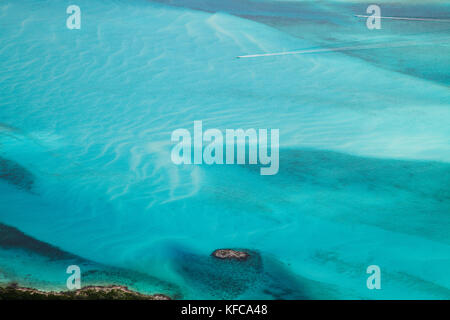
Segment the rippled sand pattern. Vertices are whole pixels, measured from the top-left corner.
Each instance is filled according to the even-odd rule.
[[[82,30],[68,30],[65,25],[67,1],[5,0],[0,7],[0,222],[22,231],[28,236],[107,268],[120,268],[120,277],[90,272],[88,281],[135,283],[135,289],[151,293],[159,292],[182,298],[375,299],[450,298],[450,234],[450,131],[449,50],[450,26],[408,26],[384,21],[380,33],[367,30],[365,22],[352,16],[365,12],[365,3],[322,2],[172,1],[78,0],[82,13]],[[172,131],[178,128],[193,130],[193,120],[202,120],[204,128],[280,128],[280,172],[274,176],[260,176],[257,166],[175,166],[170,159]],[[65,263],[50,262],[39,254],[22,253],[21,259],[12,259],[11,249],[0,249],[0,282],[16,281],[49,288],[65,286]],[[417,45],[411,47],[245,59],[235,59],[242,55],[408,40],[420,43],[425,40],[437,41],[432,45]],[[227,247],[244,248],[257,252],[258,264],[244,267],[244,271],[233,265],[218,265],[209,256],[214,249]],[[420,7],[404,2],[405,14],[450,15],[448,4],[436,2]],[[373,263],[382,267],[384,290],[368,290],[366,268]],[[230,278],[225,287],[218,276],[240,272],[244,274]],[[390,6],[387,13],[402,14],[399,6]],[[134,276],[123,276],[124,270]]]

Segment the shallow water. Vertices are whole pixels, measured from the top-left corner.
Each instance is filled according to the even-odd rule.
[[[120,276],[90,274],[86,281],[134,283],[139,291],[168,293],[181,298],[236,298],[373,299],[450,298],[450,234],[450,141],[449,42],[440,41],[450,35],[443,25],[402,25],[383,21],[382,34],[366,30],[364,22],[349,17],[365,9],[365,4],[274,2],[250,2],[189,1],[165,3],[146,1],[77,1],[82,11],[82,30],[68,30],[65,25],[67,1],[23,1],[3,1],[0,6],[0,155],[4,170],[23,174],[22,180],[0,179],[0,222],[17,228],[29,236],[106,268],[121,268]],[[257,166],[176,166],[170,161],[171,133],[175,128],[193,129],[193,120],[203,120],[204,128],[280,128],[280,172],[274,176],[260,176]],[[37,252],[7,248],[0,243],[0,279],[45,288],[64,288],[66,261],[50,261]],[[431,45],[252,59],[234,59],[241,55],[404,39],[418,43],[439,40]],[[214,249],[226,247],[253,249],[259,263],[242,266],[231,264],[220,264],[209,256]],[[382,269],[382,290],[368,290],[366,268],[373,263]],[[449,16],[448,4],[428,4],[426,16]],[[408,15],[423,14],[423,7],[401,3]],[[132,280],[121,274],[134,271]],[[389,5],[388,13],[401,14]],[[339,26],[330,34],[327,25]],[[26,181],[27,189],[15,182]]]

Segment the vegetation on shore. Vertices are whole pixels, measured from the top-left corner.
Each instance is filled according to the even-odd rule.
[[[4,287],[0,287],[0,300],[171,300],[168,296],[161,294],[146,295],[135,291],[130,290],[125,286],[114,285],[106,286],[87,286],[80,289],[69,291],[62,291],[58,292],[52,291],[47,292],[32,288],[20,287],[14,283]]]

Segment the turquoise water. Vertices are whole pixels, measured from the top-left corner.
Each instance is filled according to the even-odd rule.
[[[450,98],[449,83],[450,23],[382,22],[383,30],[370,31],[353,14],[365,14],[365,3],[250,1],[173,1],[169,2],[78,0],[82,13],[81,31],[66,29],[66,8],[72,1],[5,1],[0,6],[0,222],[26,233],[13,242],[5,240],[12,229],[0,229],[0,282],[14,281],[48,290],[65,288],[66,267],[76,261],[83,269],[82,284],[117,282],[144,292],[162,292],[179,298],[350,299],[450,299]],[[170,159],[172,131],[178,128],[193,129],[193,120],[202,120],[204,128],[280,128],[280,172],[274,176],[260,176],[257,166],[219,165],[174,165]],[[390,42],[409,41],[407,46],[340,52],[236,60],[239,55]],[[383,14],[428,17],[450,17],[449,4],[437,2],[421,5],[404,2],[400,5],[382,4]],[[214,249],[227,247],[246,248],[255,253],[246,265],[214,261],[209,255]],[[366,267],[373,264],[381,266],[382,290],[366,289]],[[72,256],[67,257],[54,250],[36,250],[45,242]],[[40,245],[25,245],[38,240]]]

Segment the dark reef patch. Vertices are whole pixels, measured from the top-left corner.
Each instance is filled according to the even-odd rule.
[[[210,255],[205,256],[189,253],[185,251],[179,251],[176,266],[177,271],[186,279],[189,284],[203,292],[208,293],[213,299],[232,299],[242,294],[260,278],[263,271],[263,266],[261,256],[256,252],[250,250],[250,256],[245,261],[241,261],[233,259],[218,259]]]
[[[320,217],[346,224],[362,224],[375,226],[385,230],[418,236],[449,244],[448,230],[450,221],[450,164],[436,161],[402,160],[355,156],[337,152],[308,149],[280,149],[280,169],[277,175],[271,176],[271,185],[283,190],[288,194],[295,194],[304,197],[305,201],[291,202],[290,198],[280,198],[279,201],[284,201],[287,210]],[[255,179],[260,179],[263,186],[265,177],[259,175],[259,165],[244,165],[246,169],[254,174]],[[271,197],[273,189],[269,188],[258,193],[259,198]]]
[[[208,299],[251,299],[255,297],[263,297],[266,299],[311,299],[307,289],[311,281],[299,277],[291,272],[284,264],[272,258],[262,256],[260,252],[253,250],[245,250],[249,255],[245,260],[233,259],[219,259],[211,255],[198,255],[178,248],[176,254],[177,255],[175,268],[183,277],[192,289],[199,291],[203,298]]]
[[[22,166],[14,161],[10,160],[0,157],[0,178],[15,186],[19,188],[27,191],[31,191],[34,183],[34,178],[32,173]]]
[[[84,260],[76,255],[71,254],[51,245],[33,238],[29,236],[17,229],[13,227],[8,226],[4,224],[0,223],[0,247],[7,249],[20,249],[29,251],[35,253],[53,260],[77,260],[81,262]]]

